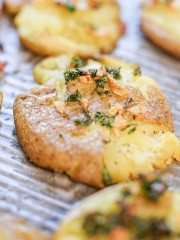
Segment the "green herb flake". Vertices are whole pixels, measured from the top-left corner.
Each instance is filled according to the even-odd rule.
[[[74,12],[76,10],[76,6],[69,1],[67,1],[67,3],[65,5],[67,9],[71,12]]]
[[[136,127],[138,125],[136,124],[130,123],[125,127],[120,130],[123,131],[124,131],[130,128],[131,127]],[[135,128],[135,130],[136,130],[136,129]],[[130,130],[129,129],[129,131],[130,131]]]
[[[108,171],[106,167],[104,166],[102,170],[102,182],[107,186],[114,184],[113,183],[112,178]]]
[[[153,239],[168,239],[172,238],[179,239],[180,233],[171,230],[167,224],[167,217],[157,217],[155,216],[147,218],[141,217],[137,214],[134,214],[131,210],[133,206],[133,202],[129,201],[129,196],[131,196],[131,189],[126,188],[120,193],[123,194],[118,201],[114,203],[117,208],[115,211],[106,212],[96,211],[84,215],[83,220],[82,226],[87,236],[94,238],[99,237],[103,239],[111,233],[113,229],[122,228],[127,231],[133,233],[132,240]],[[104,167],[103,171],[105,182],[109,184],[112,183],[111,177],[109,178],[109,174],[105,166]]]
[[[71,63],[74,67],[75,68],[79,68],[83,66],[83,62],[81,58],[77,56],[73,56],[71,60],[71,61],[70,65]]]
[[[112,75],[114,79],[119,80],[121,80],[122,76],[121,77],[120,71],[121,67],[106,67],[106,71]]]
[[[108,144],[112,141],[109,139],[105,139],[103,140],[104,144]]]
[[[115,117],[113,116],[109,116],[102,112],[98,111],[97,111],[95,115],[94,120],[95,122],[99,122],[102,126],[105,126],[110,128],[112,127],[112,123]]]
[[[159,199],[163,194],[166,190],[167,188],[166,184],[162,182],[159,178],[156,178],[152,180],[149,180],[145,178],[142,178],[141,185],[141,189],[142,193],[145,197],[151,201],[155,201],[154,202],[159,200]]]
[[[128,131],[128,133],[129,135],[135,132],[136,131],[136,127],[134,127]]]
[[[97,88],[104,88],[104,86],[107,82],[107,75],[103,75],[101,79],[100,77],[100,79],[96,80],[96,84]]]
[[[105,214],[96,212],[95,213],[91,213],[85,216],[85,218],[83,224],[83,228],[88,236],[92,237],[95,236],[102,236],[109,233],[113,228],[118,227],[119,223],[119,218],[109,215],[111,216],[106,216]]]
[[[130,190],[131,189],[126,188],[122,190],[122,194],[123,198],[127,198],[132,195],[132,194]]]
[[[173,1],[171,0],[164,0],[164,3],[167,4],[171,3]]]
[[[83,220],[83,228],[88,236],[92,237],[101,236],[102,239],[104,239],[103,236],[107,236],[114,229],[121,227],[130,232],[134,233],[131,239],[133,240],[152,239],[168,239],[174,237],[179,237],[179,233],[175,233],[167,226],[166,219],[162,218],[142,218],[138,216],[133,215],[128,211],[128,207],[132,207],[124,202],[124,201],[120,203],[116,203],[121,207],[114,213],[102,213],[98,211],[90,213],[85,216]]]
[[[97,28],[94,24],[90,23],[86,23],[85,26],[86,27],[90,29],[95,31],[96,29],[97,31]]]
[[[77,90],[76,91],[74,94],[69,95],[66,101],[67,102],[74,102],[79,101],[82,97],[81,93]]]
[[[99,94],[97,95],[104,95],[105,94],[106,95],[110,93],[110,90],[107,89],[103,91],[102,92],[97,90],[95,91]]]
[[[110,93],[110,90],[106,89],[104,91],[100,91],[106,87],[104,86],[107,82],[107,75],[103,75],[100,79],[95,80],[96,86],[95,90],[98,94],[99,95],[104,95],[105,94],[106,95]]]
[[[92,122],[93,121],[88,111],[87,111],[83,109],[83,112],[85,116],[85,118],[81,120],[79,119],[75,120],[75,124],[78,125],[85,126],[89,126]]]
[[[89,69],[88,71],[91,77],[94,78],[97,76],[97,69]]]
[[[73,69],[71,69],[66,71],[64,74],[65,80],[67,85],[68,82],[76,79],[83,75],[83,71],[77,68]]]
[[[141,70],[139,66],[135,68],[134,71],[134,76],[141,76]]]
[[[67,112],[66,114],[65,112],[63,115],[62,113],[62,117],[67,118],[68,116]]]

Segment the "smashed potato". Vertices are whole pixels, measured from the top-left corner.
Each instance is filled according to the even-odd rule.
[[[142,13],[141,24],[142,29],[146,35],[150,39],[156,44],[172,55],[176,57],[180,58],[180,29],[179,25],[180,21],[180,1],[178,0],[172,0],[168,1],[160,0],[156,0],[152,1],[144,1],[143,9]]]
[[[180,193],[177,191],[170,192],[160,178],[156,177],[146,178],[142,177],[140,182],[131,182],[117,185],[101,191],[86,199],[80,206],[75,208],[67,217],[67,218],[61,225],[54,237],[54,240],[65,240],[69,239],[74,240],[92,240],[96,239],[101,240],[124,240],[141,239],[146,240],[150,239],[167,240],[178,240],[180,236],[180,208],[179,204],[180,200]]]
[[[7,215],[2,215],[1,213],[0,222],[0,240],[50,240],[50,238],[44,235],[44,234],[30,226],[23,220],[12,217]]]
[[[42,167],[52,169],[55,171],[67,173],[72,179],[101,188],[111,184],[136,178],[140,172],[147,173],[151,172],[157,169],[163,169],[175,159],[180,161],[180,145],[178,140],[173,133],[173,123],[172,116],[167,101],[154,80],[141,74],[139,67],[130,65],[108,56],[97,59],[83,60],[74,56],[68,60],[68,56],[60,56],[60,57],[48,59],[38,66],[42,66],[45,62],[45,69],[38,76],[38,82],[44,82],[50,79],[44,86],[33,88],[28,92],[20,95],[16,98],[14,106],[14,114],[15,124],[20,143],[32,162]],[[56,63],[60,64],[59,59],[66,59],[62,64],[62,69],[65,65],[64,73],[56,74],[61,67]],[[49,61],[49,69],[46,65]],[[47,71],[51,69],[50,75]]]
[[[63,78],[65,72],[68,66],[72,66],[77,67],[77,65],[82,63],[83,60],[71,54],[67,55],[63,54],[56,57],[48,57],[36,64],[33,70],[33,73],[35,81],[39,84],[45,84],[47,81],[55,79],[59,79]],[[136,65],[129,64],[124,62],[119,59],[113,58],[109,58],[109,56],[107,55],[103,55],[103,57],[97,55],[97,59],[104,65],[111,66],[118,66],[120,65],[126,68],[130,67],[135,69],[139,67]]]
[[[119,19],[119,7],[115,0],[97,1],[76,1],[82,3],[82,8],[77,5],[70,5],[66,3],[57,2],[50,0],[48,1],[36,1],[32,4],[27,5],[23,7],[15,19],[15,23],[17,27],[20,38],[26,47],[39,54],[44,55],[57,55],[61,53],[66,53],[75,54],[86,57],[101,52],[105,53],[107,52],[111,52],[115,46],[121,33],[121,28],[124,26]],[[90,2],[95,2],[95,5],[94,5]]]

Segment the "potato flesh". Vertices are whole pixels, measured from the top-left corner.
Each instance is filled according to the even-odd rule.
[[[132,178],[136,177],[138,173],[142,172],[146,173],[154,171],[154,169],[163,169],[175,159],[180,160],[180,146],[179,142],[173,133],[167,131],[167,127],[164,125],[153,124],[146,122],[135,120],[129,121],[130,127],[120,132],[118,136],[111,131],[111,129],[105,128],[95,123],[91,124],[88,131],[84,136],[89,136],[94,134],[97,132],[101,134],[103,139],[106,139],[108,143],[104,145],[103,156],[102,154],[103,161],[109,172],[112,177],[113,182],[119,182],[128,180],[131,175]],[[105,57],[99,58],[99,62],[91,59],[87,61],[87,65],[83,67],[84,70],[93,69],[100,69],[103,63],[107,66],[121,66],[121,73],[122,79],[118,82],[122,86],[129,85],[140,90],[145,97],[149,100],[148,87],[152,86],[158,89],[157,83],[152,79],[144,75],[134,76],[134,70],[138,67],[120,61],[114,58]],[[61,88],[59,84],[59,90],[63,88],[63,74],[69,64],[70,64],[72,56],[61,55],[61,56],[54,58],[47,58],[35,67],[34,74],[36,81],[40,83],[45,82],[48,80],[55,79],[57,83],[61,83]],[[86,90],[80,89],[81,86],[78,83],[80,92],[85,92]],[[62,92],[58,95],[62,97]],[[92,90],[87,89],[87,92]],[[134,132],[130,132],[134,129]]]
[[[168,132],[163,133],[160,127],[149,124],[138,122],[134,122],[136,131],[128,135],[128,131],[133,128],[132,127],[121,133],[119,137],[111,141],[106,147],[103,155],[104,157],[104,162],[110,174],[115,182],[119,182],[128,180],[130,176],[137,177],[137,173],[143,172],[145,174],[154,171],[154,168],[160,169],[165,168],[169,160],[169,164],[176,156],[180,157],[180,146],[176,137],[172,133]],[[156,131],[156,133],[153,132]]]
[[[82,226],[83,218],[86,214],[94,212],[107,213],[111,213],[116,212],[117,205],[114,203],[121,200],[120,190],[128,188],[131,186],[131,191],[132,189],[135,194],[138,188],[138,183],[134,183],[129,183],[121,184],[109,188],[96,194],[83,202],[80,206],[72,211],[67,218],[65,222],[61,225],[54,238],[56,240],[85,240],[96,239],[87,236]],[[152,204],[145,200],[140,196],[132,198],[132,202],[136,205],[136,215],[142,217],[146,218],[153,217],[161,218],[166,217],[168,226],[175,232],[179,233],[180,229],[180,222],[179,218],[180,210],[179,206],[180,196],[179,192],[166,192],[162,198],[159,203]],[[109,240],[108,236],[103,235],[98,237],[98,240]],[[178,237],[167,238],[173,240],[178,240]],[[118,240],[124,240],[123,238]]]
[[[156,7],[156,5],[148,7],[145,9],[144,9],[142,17],[150,21],[161,29],[167,32],[171,37],[176,39],[180,41],[180,29],[179,25],[180,21],[180,8],[174,9],[164,5],[160,5],[161,4],[157,5]]]
[[[108,52],[112,50],[117,41],[120,34],[120,30],[119,9],[116,3],[108,2],[102,4],[102,6],[94,10],[94,9],[77,10],[72,13],[64,7],[52,3],[28,5],[23,7],[19,14],[15,17],[15,22],[17,26],[20,37],[32,45],[32,49],[36,48],[39,53],[43,54],[42,48],[44,51],[44,55],[56,55],[60,53],[76,53],[82,55],[86,54],[92,55],[101,51]],[[48,52],[47,49],[53,53]],[[45,47],[46,44],[47,50]]]

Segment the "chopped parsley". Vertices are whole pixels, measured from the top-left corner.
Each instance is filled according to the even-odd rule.
[[[112,123],[115,117],[113,116],[109,116],[102,112],[98,111],[97,111],[95,115],[94,120],[95,122],[99,122],[102,126],[105,126],[110,128],[112,127]]]
[[[79,68],[83,66],[83,62],[81,58],[77,56],[73,56],[71,60],[71,64],[72,64],[74,68]]]
[[[138,240],[143,239],[150,237],[150,239],[164,239],[165,236],[166,238],[172,234],[171,231],[167,225],[165,220],[163,218],[157,219],[159,218],[154,218],[146,219],[148,220],[138,217],[134,217],[133,221],[136,231],[135,235],[134,240]]]
[[[97,69],[89,69],[88,71],[91,77],[94,78],[97,76]]]
[[[119,208],[116,212],[112,213],[106,213],[94,212],[86,215],[83,222],[83,228],[88,236],[102,236],[109,235],[113,229],[121,228],[129,232],[133,233],[133,237],[132,240],[153,239],[162,239],[166,238],[170,236],[179,236],[179,234],[173,233],[169,227],[168,227],[164,218],[144,218],[131,214],[129,211],[132,205],[122,202],[117,204],[119,204]]]
[[[99,95],[104,95],[105,94],[106,95],[110,93],[110,91],[106,89],[107,90],[101,91],[103,92],[96,90]]]
[[[119,80],[123,77],[121,75],[120,72],[121,67],[106,67],[106,71],[112,75],[114,79]]]
[[[151,215],[148,217],[139,216],[139,212],[134,212],[134,200],[135,202],[135,207],[138,200],[131,189],[126,187],[121,192],[120,197],[121,198],[114,203],[115,210],[114,208],[110,208],[110,212],[104,211],[106,212],[97,211],[99,210],[89,213],[84,216],[82,225],[83,229],[88,236],[93,238],[99,237],[103,239],[105,237],[109,238],[111,232],[115,229],[121,228],[130,233],[132,240],[153,239],[159,239],[157,240],[175,238],[179,239],[180,233],[174,232],[170,228],[167,224],[167,220],[166,216],[162,217]],[[140,185],[141,183],[140,195],[142,190],[146,189],[146,191],[152,191],[152,187],[156,189],[162,195],[166,189],[165,185],[160,179],[156,178],[149,180],[146,177],[142,176],[141,177]],[[104,181],[107,185],[112,184],[112,180],[105,166],[104,167],[102,173]]]
[[[100,77],[100,79],[96,80],[96,84],[97,88],[104,88],[104,86],[107,82],[107,75],[103,75],[101,79]]]
[[[109,139],[105,139],[102,141],[106,144],[110,143],[112,141]]]
[[[129,123],[126,127],[122,128],[122,131],[124,131],[128,129],[129,131],[128,131],[128,134],[131,134],[132,132],[130,132],[132,130],[128,128],[132,127],[132,129],[135,128],[133,131],[134,132],[136,130],[136,127],[135,126],[137,126],[137,124]],[[129,133],[130,132],[130,133]]]
[[[128,131],[128,133],[129,135],[135,132],[136,131],[136,127],[134,127]]]
[[[88,236],[92,237],[98,235],[96,236],[108,234],[109,231],[110,233],[111,228],[118,226],[118,220],[119,220],[116,216],[114,219],[110,218],[110,216],[107,217],[107,216],[97,212],[97,213],[88,214],[85,218],[83,225],[83,228]]]
[[[71,69],[66,71],[64,74],[65,80],[67,85],[68,82],[76,79],[83,75],[85,73],[83,71],[77,68],[73,69]]]
[[[70,2],[72,1],[67,0],[66,4],[65,5],[67,9],[71,12],[74,12],[76,10],[76,6],[75,5]]]
[[[92,117],[91,117],[88,111],[87,111],[83,109],[83,112],[85,116],[85,118],[81,120],[82,119],[79,119],[75,120],[75,124],[77,125],[88,126],[94,121],[94,122],[98,122],[103,126],[105,126],[111,128],[112,126],[113,121],[115,117],[113,116],[109,116],[104,113],[103,113],[99,111],[97,111],[93,119]]]
[[[112,178],[107,169],[106,166],[103,166],[102,173],[101,172],[102,176],[102,182],[107,186],[114,184],[113,183]]]
[[[122,190],[122,194],[123,198],[126,198],[132,195],[131,190],[127,188],[126,188]]]
[[[107,82],[107,75],[103,75],[100,79],[96,79],[95,81],[96,85],[95,91],[100,95],[106,94],[104,95],[106,95],[110,93],[111,92],[107,89],[106,89],[103,91],[101,90],[105,88],[105,86],[104,86]]]
[[[140,76],[141,74],[141,70],[139,66],[135,68],[134,71],[134,76]]]
[[[68,115],[69,114],[65,113],[61,115],[65,118],[69,117],[68,116]]]
[[[67,102],[74,102],[79,101],[82,97],[81,93],[77,90],[76,91],[74,94],[69,95],[66,101]]]
[[[164,0],[164,3],[167,4],[172,2],[172,0]]]
[[[89,112],[83,109],[83,112],[85,116],[85,118],[81,120],[79,119],[78,118],[75,122],[76,125],[86,126],[89,126],[92,122],[93,120],[90,115]]]
[[[90,23],[85,25],[90,29],[95,31],[97,28],[94,24]]]
[[[159,178],[156,178],[152,180],[149,180],[144,177],[142,177],[141,185],[141,189],[142,193],[148,200],[153,201],[158,201],[159,199],[166,190],[167,188],[166,184],[162,182]]]

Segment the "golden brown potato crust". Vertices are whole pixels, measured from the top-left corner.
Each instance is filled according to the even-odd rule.
[[[144,6],[142,12],[141,23],[141,27],[146,36],[153,42],[166,51],[172,55],[178,58],[180,58],[180,34],[178,25],[180,21],[180,8],[175,1],[170,1],[170,3],[166,3],[161,1],[156,1],[149,3],[151,4],[145,4],[149,1],[144,1]]]
[[[27,224],[24,220],[18,219],[17,218],[6,215],[1,215],[0,220],[0,239],[3,240],[50,240],[50,238],[46,236],[42,233],[36,229],[35,229]]]
[[[15,23],[17,27],[20,38],[25,46],[35,52],[41,55],[57,55],[63,53],[75,54],[81,56],[88,57],[100,52],[103,53],[110,53],[116,45],[119,37],[122,33],[123,24],[119,18],[119,7],[116,1],[97,1],[96,5],[91,7],[92,1],[83,1],[88,2],[86,7],[81,9],[75,5],[75,10],[72,11],[67,4],[59,4],[52,1],[38,1],[38,0],[33,3],[23,7],[15,19]]]
[[[102,168],[101,149],[103,148],[101,140],[101,136],[97,134],[83,139],[71,138],[68,133],[64,140],[59,136],[67,130],[72,128],[73,126],[68,126],[66,120],[59,114],[51,103],[57,99],[57,92],[54,87],[44,87],[31,90],[30,92],[22,95],[19,95],[14,104],[14,117],[19,140],[23,147],[23,148],[32,161],[43,167],[66,173],[75,175],[74,178],[78,181],[80,181],[94,185],[98,185],[102,186],[99,172],[100,172]],[[92,143],[96,141],[96,146]]]
[[[174,38],[168,33],[162,29],[159,29],[155,24],[144,17],[141,22],[141,27],[146,36],[150,39],[156,44],[172,55],[178,58],[180,58],[180,40],[178,40]]]
[[[136,150],[143,145],[141,153],[146,150],[147,144],[152,144],[147,151],[150,151],[142,162],[148,161],[148,168],[142,171],[152,171],[154,167],[159,169],[163,168],[174,159],[179,160],[178,142],[173,133],[173,122],[170,110],[166,99],[152,79],[144,79],[147,85],[146,93],[143,94],[141,90],[129,84],[119,85],[121,80],[115,81],[109,74],[104,88],[109,88],[109,92],[107,95],[99,94],[95,91],[97,81],[89,80],[88,76],[71,81],[67,83],[67,91],[64,100],[58,100],[62,96],[55,87],[56,83],[49,82],[44,86],[32,89],[28,92],[17,97],[14,104],[14,116],[15,124],[19,140],[24,150],[33,162],[40,166],[60,172],[65,172],[74,179],[97,187],[103,187],[106,185],[102,178],[102,173],[104,165],[108,166],[108,171],[111,173],[113,182],[123,181],[136,176],[138,172],[143,170],[131,152],[138,156]],[[128,150],[127,155],[118,156],[119,152],[111,150],[111,144],[120,148],[133,148]],[[67,102],[67,98],[78,91],[82,96],[81,101]],[[92,121],[87,125],[76,124],[76,121],[82,121],[86,116],[87,112],[91,117]],[[102,118],[96,122],[98,112],[105,113],[109,117]],[[143,82],[144,76],[135,77],[137,86],[141,80]],[[133,99],[136,106],[125,107]],[[117,164],[115,157],[118,161],[122,161],[122,166],[113,167]],[[63,111],[56,106],[63,103],[64,104]],[[133,146],[142,140],[137,149]],[[116,111],[116,107],[121,108],[120,112],[112,112]],[[113,121],[110,127],[109,118]],[[168,150],[162,149],[164,146],[168,147]],[[85,112],[85,108],[85,102],[88,106]],[[153,144],[153,138],[158,142]],[[117,175],[113,172],[119,169]],[[154,153],[153,158],[148,156]],[[110,111],[115,115],[110,116]],[[129,131],[129,126],[134,127]],[[107,71],[102,67],[101,71]],[[154,150],[150,149],[153,145]],[[103,87],[98,90],[102,91]],[[124,110],[120,105],[124,106]]]
[[[30,1],[26,0],[4,0],[4,6],[6,11],[11,14],[14,15],[18,13],[23,5],[27,4],[27,3],[31,1],[29,0]]]

